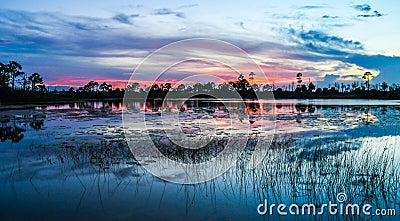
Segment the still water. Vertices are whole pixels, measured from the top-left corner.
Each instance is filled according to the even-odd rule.
[[[0,220],[48,219],[53,220],[270,220],[315,219],[350,220],[398,220],[400,211],[399,172],[400,110],[400,101],[366,100],[284,100],[253,102],[194,100],[186,102],[171,100],[163,103],[159,101],[145,102],[131,102],[127,107],[118,101],[88,102],[33,106],[0,106]],[[142,167],[144,163],[151,165],[154,160],[139,163],[133,156],[128,147],[125,136],[139,140],[149,132],[131,125],[131,130],[124,130],[122,123],[123,111],[130,119],[143,120],[143,116],[151,122],[155,122],[164,116],[163,128],[167,131],[181,130],[184,134],[195,139],[211,133],[222,138],[232,135],[232,116],[239,119],[235,136],[244,136],[240,129],[240,123],[246,125],[260,137],[273,131],[275,135],[263,161],[255,169],[246,169],[243,165],[244,157],[229,170],[216,178],[200,184],[183,185],[167,182],[154,176]],[[396,216],[385,216],[363,217],[347,215],[294,216],[280,216],[276,214],[260,216],[257,212],[257,206],[265,200],[272,204],[313,203],[317,205],[335,201],[338,193],[346,193],[348,203],[370,203],[375,208],[396,208]],[[215,144],[209,148],[223,148],[224,142]],[[153,131],[154,136],[164,136],[160,133]],[[261,124],[263,118],[268,124]]]

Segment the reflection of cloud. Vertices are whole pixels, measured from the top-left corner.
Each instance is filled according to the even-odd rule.
[[[362,113],[359,117],[364,124],[369,124],[374,123],[379,121],[379,119],[374,115],[368,112],[369,113]]]

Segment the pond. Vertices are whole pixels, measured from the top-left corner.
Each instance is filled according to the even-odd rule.
[[[346,220],[350,219],[395,220],[399,218],[400,194],[399,190],[400,102],[380,100],[284,100],[249,102],[222,100],[193,99],[189,101],[176,100],[139,102],[134,100],[125,105],[120,101],[96,101],[46,105],[0,106],[0,218],[5,219],[114,220],[290,220],[294,218],[301,220]],[[342,214],[332,216],[327,212],[320,216],[310,215],[280,215],[275,211],[262,216],[256,211],[260,203],[277,204],[315,204],[317,209],[329,201],[337,203],[339,194],[345,194],[347,200],[342,203],[372,204],[373,210],[396,208],[396,216],[357,216]],[[234,148],[211,169],[220,171],[217,175],[203,182],[187,185],[165,181],[176,181],[185,176],[181,171],[163,171],[164,177],[158,178],[148,169],[167,166],[164,162],[142,151],[144,156],[133,155],[131,149],[147,150],[147,139],[172,161],[195,164],[211,160],[224,151],[230,139],[236,139],[237,143],[230,144]],[[262,161],[253,168],[246,167],[250,156],[256,154],[255,147],[260,143],[263,151]],[[230,154],[236,154],[238,159],[231,165]],[[204,148],[182,149],[185,144]]]

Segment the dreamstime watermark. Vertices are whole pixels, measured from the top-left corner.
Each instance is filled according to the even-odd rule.
[[[329,201],[328,203],[322,204],[318,206],[314,204],[304,204],[300,205],[296,204],[292,204],[288,205],[284,204],[268,204],[267,200],[257,206],[257,211],[259,215],[273,215],[275,214],[283,216],[294,215],[294,216],[313,215],[317,215],[321,216],[325,214],[334,215],[354,215],[361,216],[359,215],[370,216],[396,216],[396,208],[376,208],[375,210],[371,204],[365,204],[361,205],[357,204],[346,203],[347,199],[347,195],[344,193],[338,193],[336,199],[336,203]]]
[[[242,86],[234,87],[226,80],[228,76],[246,76],[251,72],[251,79],[257,78],[257,82],[268,83],[267,76],[258,65],[244,50],[230,43],[220,40],[200,38],[177,41],[167,45],[157,50],[146,58],[140,63],[132,74],[127,85],[137,82],[137,76],[144,78],[153,85],[162,85],[164,93],[161,98],[149,90],[146,97],[141,102],[151,111],[130,111],[133,100],[137,99],[134,94],[126,90],[123,101],[126,109],[123,113],[123,124],[126,140],[135,158],[147,171],[164,180],[181,184],[191,184],[203,182],[215,178],[229,170],[242,156],[248,144],[252,144],[251,154],[244,154],[247,161],[246,168],[255,168],[266,155],[275,133],[275,115],[271,115],[268,119],[261,116],[256,119],[248,111],[258,112],[265,111],[257,101],[261,99],[267,99],[274,100],[272,91],[265,91],[261,94],[258,90],[254,89],[255,82],[248,82]],[[213,112],[218,107],[206,107],[196,106],[189,113],[184,103],[205,95],[220,103],[218,111],[223,112],[224,118]],[[165,104],[177,98],[170,91],[181,84],[190,86],[193,90],[179,90],[179,99],[183,102],[172,108]],[[194,82],[206,82],[218,82],[226,89],[210,90],[196,90]],[[243,88],[253,93],[253,103],[258,103],[253,107],[243,97]],[[173,84],[165,87],[167,79],[173,79]],[[255,121],[257,121],[257,130],[253,131]],[[208,112],[204,115],[195,112]],[[230,103],[227,98],[234,101]],[[242,78],[240,82],[245,82]]]

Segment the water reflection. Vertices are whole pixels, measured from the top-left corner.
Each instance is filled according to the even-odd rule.
[[[156,99],[143,102],[131,102],[124,108],[122,101],[80,102],[50,105],[42,105],[34,107],[35,110],[23,110],[20,105],[17,110],[13,110],[9,106],[9,110],[1,114],[1,141],[20,142],[26,135],[25,131],[32,129],[38,131],[47,129],[43,126],[46,124],[46,113],[60,113],[67,117],[86,119],[99,116],[106,117],[109,113],[118,114],[125,110],[133,113],[146,112],[150,118],[152,114],[171,113],[180,113],[179,115],[187,118],[200,118],[204,116],[210,116],[218,122],[228,118],[230,113],[238,114],[240,120],[242,121],[248,117],[248,122],[255,127],[259,127],[260,119],[276,119],[277,129],[277,134],[308,133],[313,133],[317,132],[321,133],[342,132],[353,133],[357,134],[356,130],[361,130],[364,126],[369,127],[378,127],[375,132],[376,136],[384,135],[396,134],[397,129],[391,130],[393,123],[399,121],[400,108],[398,106],[358,105],[342,105],[320,104],[293,102],[294,103],[278,101],[274,103],[262,101],[248,101],[244,102],[244,108],[235,101],[222,101],[194,99],[184,101],[180,100],[169,100],[165,101]],[[19,115],[20,110],[24,113]],[[382,131],[384,125],[385,132]],[[359,136],[363,136],[362,132]]]
[[[346,192],[349,203],[370,204],[378,208],[389,208],[396,207],[396,197],[399,177],[398,162],[392,158],[393,150],[389,145],[387,151],[375,150],[356,142],[343,143],[339,151],[335,142],[326,142],[306,152],[306,148],[300,150],[294,147],[301,146],[302,141],[283,138],[275,140],[265,161],[258,167],[253,170],[246,170],[241,161],[225,174],[218,178],[205,183],[193,185],[178,185],[163,182],[149,174],[138,165],[123,140],[115,141],[100,140],[90,143],[91,147],[81,144],[59,148],[34,148],[19,156],[27,163],[8,170],[6,176],[1,173],[1,179],[6,178],[12,180],[5,190],[13,189],[30,193],[29,202],[39,202],[26,207],[25,213],[15,214],[19,217],[31,216],[35,217],[45,213],[50,217],[58,213],[62,220],[78,219],[89,215],[94,219],[113,219],[117,216],[123,214],[124,219],[149,219],[153,220],[170,219],[202,220],[206,219],[253,220],[265,220],[255,212],[255,207],[266,199],[269,203],[299,203],[313,203],[317,205],[330,201],[335,202],[337,193]],[[332,217],[327,214],[323,216],[309,216],[295,217],[299,220],[345,220],[355,218],[349,215]],[[28,204],[29,201],[12,194],[7,197],[7,205]],[[280,217],[275,214],[269,219],[292,220],[292,216]],[[16,213],[9,207],[1,207],[2,214]],[[46,208],[41,206],[40,201],[47,202]],[[0,192],[0,196],[6,195],[11,192]],[[25,187],[17,184],[25,181]],[[373,217],[374,221],[383,217]],[[149,159],[148,164],[155,163]],[[157,213],[152,212],[156,206]],[[69,194],[58,194],[63,191]],[[47,182],[52,183],[50,189]],[[65,204],[71,205],[65,208]],[[231,217],[233,210],[235,215]]]
[[[400,110],[398,106],[322,104],[299,102],[278,102],[274,104],[263,102],[246,102],[242,110],[232,101],[227,105],[222,102],[194,100],[185,102],[174,100],[165,103],[155,102],[133,102],[125,108],[119,102],[86,102],[39,106],[34,110],[3,110],[0,115],[1,128],[0,159],[0,213],[6,217],[26,219],[38,219],[44,215],[59,220],[81,219],[86,216],[98,220],[122,219],[145,220],[153,219],[174,220],[184,219],[191,220],[223,219],[234,220],[258,220],[271,219],[291,220],[295,217],[259,217],[255,210],[258,204],[266,199],[272,203],[314,203],[319,205],[330,201],[334,202],[337,193],[344,192],[349,196],[348,203],[370,203],[377,207],[398,209],[399,163],[397,129],[400,125]],[[120,110],[130,111],[132,117],[140,117],[139,112],[148,112],[148,117],[159,119],[158,113],[176,113],[185,119],[208,117],[204,120],[215,120],[220,123],[229,118],[228,114],[248,113],[255,127],[261,117],[277,116],[277,135],[268,151],[268,155],[261,165],[253,170],[245,170],[246,151],[235,167],[216,179],[202,184],[181,186],[165,182],[146,172],[133,157],[127,145],[121,125]],[[219,130],[220,141],[216,139],[207,147],[191,153],[172,148],[162,132],[156,131],[152,134],[163,152],[178,161],[193,160],[199,162],[219,151],[225,144],[226,131]],[[314,217],[304,216],[298,220],[360,220],[352,216],[336,217]],[[127,132],[132,134],[134,139],[142,139],[146,134],[137,127]],[[197,133],[188,123],[184,129]],[[171,125],[165,125],[166,129],[178,120],[170,119]],[[156,162],[150,158],[146,163],[150,165]],[[386,219],[373,216],[372,220]],[[20,213],[20,208],[24,208],[24,213]]]
[[[123,105],[122,101],[118,100],[111,100],[109,101],[91,101],[73,102],[48,105],[41,105],[35,106],[36,111],[37,110],[59,110],[78,109],[114,109],[112,110],[119,109],[123,109]]]
[[[45,117],[47,116],[43,115],[33,114],[32,115],[28,114],[10,114],[6,115],[2,114],[0,120],[1,124],[0,133],[0,138],[1,142],[5,142],[5,141],[9,140],[13,143],[18,142],[24,138],[23,132],[27,131],[29,124],[29,127],[35,130],[40,130],[44,125]]]
[[[1,142],[3,142],[7,140],[11,140],[11,142],[19,142],[25,136],[21,133],[27,130],[26,129],[16,124],[15,120],[14,119],[11,123],[10,120],[11,119],[6,118],[1,120],[0,137]]]

